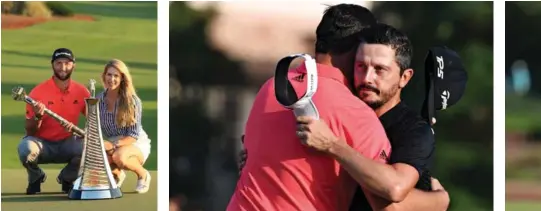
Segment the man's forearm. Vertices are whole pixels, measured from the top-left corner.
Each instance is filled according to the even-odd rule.
[[[449,196],[447,192],[442,190],[434,191],[424,191],[417,189],[413,189],[402,202],[390,204],[387,208],[383,209],[385,211],[408,211],[412,210],[421,211],[443,211],[447,210],[450,201]]]
[[[401,181],[401,175],[398,175],[393,166],[380,163],[365,157],[346,144],[342,141],[337,141],[336,147],[332,147],[330,154],[335,158],[350,175],[354,179],[361,185],[376,195],[392,202],[400,202],[405,198],[414,185],[404,184],[406,183]]]

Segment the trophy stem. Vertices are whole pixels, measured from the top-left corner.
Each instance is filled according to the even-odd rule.
[[[87,119],[86,124],[83,150],[79,174],[79,178],[75,181],[73,189],[69,194],[69,198],[74,199],[86,200],[99,199],[112,199],[122,197],[121,189],[118,187],[112,173],[105,150],[103,143],[102,133],[100,125],[99,104],[99,99],[94,98],[94,94],[92,97],[85,100],[87,111]]]

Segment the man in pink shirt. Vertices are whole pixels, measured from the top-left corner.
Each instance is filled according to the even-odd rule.
[[[271,78],[263,85],[257,95],[247,122],[244,144],[251,157],[246,162],[227,210],[301,210],[305,211],[328,210],[348,210],[357,184],[333,157],[325,156],[321,151],[331,153],[332,147],[319,146],[318,151],[301,146],[295,132],[297,127],[294,113],[279,103],[275,95],[275,79]],[[371,108],[352,94],[348,86],[351,82],[347,81],[344,75],[351,74],[353,60],[358,42],[358,33],[367,26],[376,23],[375,18],[366,8],[355,5],[342,4],[328,9],[317,29],[316,56],[318,80],[317,91],[312,98],[320,117],[340,139],[361,155],[381,163],[387,163],[387,156],[391,153],[390,144],[379,120]],[[302,65],[287,74],[298,97],[306,91],[306,66]],[[336,24],[341,22],[354,23],[352,24]]]

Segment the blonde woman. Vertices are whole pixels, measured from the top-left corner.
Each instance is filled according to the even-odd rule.
[[[135,191],[138,193],[146,193],[149,188],[151,177],[149,173],[143,166],[150,153],[150,140],[146,133],[143,129],[141,120],[142,112],[142,103],[135,91],[131,76],[125,63],[117,59],[113,59],[107,63],[102,74],[102,82],[106,90],[96,96],[100,99],[99,109],[100,113],[101,129],[105,140],[104,145],[106,151],[109,156],[109,161],[117,182],[118,186],[121,186],[126,176],[123,170],[128,170],[134,172],[138,177],[137,185]]]

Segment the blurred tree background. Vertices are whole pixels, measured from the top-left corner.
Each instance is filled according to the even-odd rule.
[[[539,183],[541,159],[539,152],[541,148],[541,114],[538,110],[541,106],[541,83],[536,82],[541,80],[541,60],[537,57],[541,46],[538,38],[541,37],[541,29],[538,22],[541,17],[541,2],[506,2],[506,44],[506,64],[505,68],[506,80],[506,160],[506,198],[511,201],[506,203],[507,209],[536,210],[541,209],[541,183]],[[518,202],[526,199],[532,202]]]
[[[188,206],[205,210],[223,210],[234,188],[237,177],[236,156],[242,132],[245,116],[251,105],[250,96],[256,93],[259,87],[270,75],[258,78],[245,74],[243,63],[229,59],[210,45],[206,37],[206,26],[216,14],[212,9],[205,12],[194,11],[183,2],[173,2],[170,6],[170,126],[170,181],[171,198],[182,194],[188,198]],[[448,110],[438,113],[438,123],[435,127],[437,144],[435,174],[451,195],[451,210],[462,210],[475,211],[492,210],[493,182],[493,9],[492,2],[375,2],[371,9],[381,21],[388,23],[406,32],[413,42],[415,75],[402,96],[411,107],[420,108],[424,98],[424,61],[428,48],[435,45],[445,45],[457,51],[461,56],[466,66],[469,80],[465,94],[459,103]],[[267,67],[272,75],[273,63]]]
[[[56,2],[42,2],[14,1],[2,1],[1,6],[2,14],[6,14],[21,15],[31,17],[50,18],[54,16],[61,16],[68,17],[74,15],[72,10],[68,7],[63,4]]]

